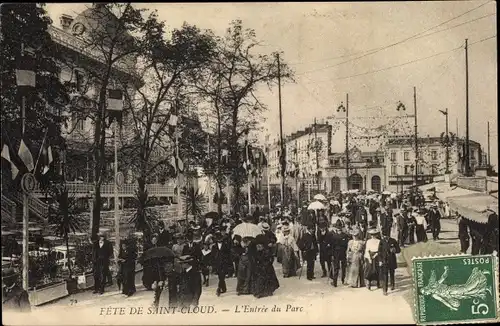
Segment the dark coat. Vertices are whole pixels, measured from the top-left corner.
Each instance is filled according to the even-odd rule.
[[[331,254],[335,258],[341,260],[346,260],[347,258],[347,253],[348,243],[350,239],[349,235],[343,232],[339,233],[331,233],[327,240],[331,249]]]
[[[301,239],[302,243],[300,247],[298,248],[303,247],[301,249],[304,253],[304,257],[306,257],[306,259],[315,259],[316,256],[319,250],[318,245],[318,243],[315,235],[311,233],[305,233],[303,234]]]
[[[331,237],[332,233],[330,231],[326,230],[325,234],[322,234],[321,230],[318,229],[316,235],[319,247],[319,250],[320,258],[324,259],[330,255],[330,248],[331,250],[330,242],[327,240]]]
[[[193,242],[188,244],[187,244],[183,247],[182,254],[183,255],[190,255],[194,257],[196,262],[196,267],[199,267],[199,265],[203,257],[202,251],[202,247],[200,242]]]
[[[12,289],[3,291],[2,302],[2,310],[6,312],[29,312],[32,310],[30,305],[28,292],[21,287],[16,284]]]
[[[178,303],[182,306],[188,306],[193,305],[197,306],[202,292],[202,280],[200,272],[197,268],[193,267],[189,272],[184,271],[180,274],[179,281],[179,290]]]
[[[386,237],[382,237],[382,239],[380,240],[378,252],[379,254],[379,261],[390,269],[397,269],[397,261],[396,254],[402,252],[399,246],[398,241],[393,238]]]
[[[158,234],[157,243],[156,245],[159,247],[164,247],[162,246],[171,247],[173,244],[173,236],[166,230],[163,231]]]
[[[214,270],[217,274],[227,274],[229,271],[229,266],[232,265],[231,254],[231,249],[227,242],[222,242],[222,246],[220,250],[218,247],[218,243],[215,243],[212,247],[212,266]]]
[[[437,210],[433,210],[431,209],[428,214],[429,219],[429,223],[431,226],[438,226],[440,223],[441,216],[440,212],[436,209]]]
[[[105,267],[105,268],[109,267],[110,260],[113,256],[113,249],[112,244],[108,240],[104,240],[103,246],[99,248],[99,241],[94,242],[94,248],[93,255],[95,268],[97,269]]]

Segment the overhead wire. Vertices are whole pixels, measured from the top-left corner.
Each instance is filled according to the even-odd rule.
[[[423,37],[422,35],[434,29],[444,25],[451,21],[455,20],[475,10],[476,10],[493,1],[488,1],[482,4],[459,15],[445,21],[439,24],[429,28],[421,32],[415,34],[402,40],[392,43],[391,44],[374,49],[374,50],[359,56],[336,64],[315,69],[298,73],[295,75],[300,75],[314,72],[332,68],[343,64],[352,62],[370,55],[406,42],[410,40],[415,39],[418,37]],[[429,33],[428,36],[433,34]]]

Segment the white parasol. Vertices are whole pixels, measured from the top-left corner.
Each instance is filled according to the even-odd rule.
[[[258,235],[263,233],[261,228],[258,226],[252,223],[248,223],[244,222],[236,226],[233,230],[233,236],[238,235],[242,237],[242,238],[249,237],[254,237],[254,238]]]
[[[313,198],[314,200],[321,201],[327,201],[327,199],[324,195],[320,194],[316,194]]]
[[[381,194],[386,195],[391,195],[391,192],[386,190],[387,191],[385,191]]]
[[[318,210],[325,209],[325,207],[322,203],[318,201],[313,201],[315,202],[310,203],[308,207],[308,210]]]

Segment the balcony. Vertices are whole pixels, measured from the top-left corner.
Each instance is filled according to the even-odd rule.
[[[175,196],[174,189],[175,191],[175,186],[172,182],[168,184],[147,184],[146,186],[149,196],[162,197],[171,197]],[[90,183],[76,182],[67,182],[67,186],[70,193],[77,198],[87,198],[94,190],[94,184]],[[137,188],[137,184],[124,184],[123,186],[118,188],[118,197],[135,197],[135,192]],[[101,184],[101,196],[105,198],[114,196],[114,184]],[[34,197],[44,197],[45,195],[38,187],[33,194]]]

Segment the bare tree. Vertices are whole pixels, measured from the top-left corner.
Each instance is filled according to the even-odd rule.
[[[224,178],[224,170],[229,167],[231,182],[235,192],[233,198],[239,198],[240,189],[247,179],[242,167],[242,155],[244,151],[240,143],[247,132],[258,128],[262,113],[267,107],[258,99],[257,92],[261,86],[271,87],[277,83],[279,69],[283,81],[288,81],[292,79],[293,71],[283,62],[278,70],[277,52],[270,55],[254,53],[261,45],[257,39],[254,30],[244,28],[240,19],[232,22],[224,37],[218,38],[217,43],[216,53],[211,62],[209,71],[197,83],[197,89],[207,98],[209,115],[212,119],[214,129],[217,158],[216,178],[221,192],[222,188],[221,182]],[[223,165],[222,150],[229,150],[229,165]],[[240,204],[236,202],[237,210]]]

